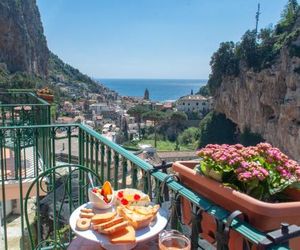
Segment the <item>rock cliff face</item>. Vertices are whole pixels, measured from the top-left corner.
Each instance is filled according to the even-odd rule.
[[[270,69],[265,69],[258,73],[254,73],[253,71],[246,68],[242,69],[238,77],[230,77],[224,78],[220,87],[217,92],[215,106],[216,111],[223,113],[230,119],[238,125],[239,129],[243,131],[247,127],[253,132],[261,134],[267,141],[278,147],[296,160],[300,161],[300,74],[295,72],[294,69],[299,69],[300,63],[300,58],[291,56],[289,52],[288,48],[283,48],[275,64]],[[295,43],[300,46],[300,36]]]
[[[5,63],[9,71],[13,73],[19,71],[38,75],[43,77],[47,75],[47,72],[49,53],[47,46],[46,40],[43,34],[43,29],[38,8],[35,0],[0,0],[0,63]]]

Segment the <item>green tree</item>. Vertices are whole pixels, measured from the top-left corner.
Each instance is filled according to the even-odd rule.
[[[149,108],[145,106],[141,105],[137,105],[131,108],[127,111],[128,114],[134,117],[138,125],[138,128],[139,138],[141,138],[141,130],[140,123],[142,122],[142,118],[143,114],[147,113],[149,110]]]
[[[274,46],[276,42],[276,38],[274,35],[274,30],[270,25],[270,27],[262,29],[258,35],[258,39],[259,43],[257,52],[259,57],[260,68],[265,68],[270,66],[275,58],[279,51],[279,50],[274,47]]]
[[[55,105],[51,105],[50,110],[50,115],[52,122],[55,122],[57,118],[57,105],[53,104]]]
[[[192,127],[185,129],[179,136],[178,141],[179,139],[180,144],[185,145],[193,144],[194,143],[199,140],[199,128],[193,127]]]
[[[246,31],[237,47],[237,53],[239,58],[246,63],[248,67],[252,68],[257,69],[258,64],[257,45],[257,35],[255,30],[249,30],[247,31]]]
[[[186,126],[186,122],[188,118],[186,114],[183,112],[178,111],[170,114],[168,121],[169,125],[174,128],[175,132],[176,140],[178,136],[178,133],[182,131]]]
[[[122,131],[123,129],[123,133],[125,141],[128,141],[129,139],[128,128],[128,124],[126,119],[124,119],[123,127]]]
[[[157,147],[157,127],[159,124],[159,123],[163,122],[166,117],[166,115],[165,113],[160,111],[157,111],[153,110],[155,111],[150,111],[146,113],[143,115],[143,119],[152,121],[154,124],[154,146]]]
[[[205,97],[207,97],[211,95],[209,90],[208,85],[203,85],[205,86],[201,86],[197,94],[199,94]]]
[[[281,33],[290,31],[292,28],[296,19],[297,14],[299,7],[297,0],[289,0],[286,5],[284,9],[281,14],[281,19],[276,27],[276,33],[279,34]]]
[[[221,43],[219,48],[212,56],[210,63],[212,73],[210,74],[208,84],[209,89],[210,93],[214,94],[216,90],[221,84],[223,76],[230,75],[237,76],[239,72],[239,61],[237,57],[236,58],[235,44],[232,42],[225,42]]]

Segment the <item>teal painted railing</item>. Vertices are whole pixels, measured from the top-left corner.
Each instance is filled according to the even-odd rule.
[[[4,92],[0,92],[0,126],[38,125],[45,124],[50,124],[50,104],[48,103],[31,92],[23,90],[24,91],[9,90]]]
[[[48,125],[12,126],[0,127],[1,199],[3,243],[3,249],[9,249],[15,242],[9,233],[10,217],[6,216],[8,204],[12,200],[19,200],[20,222],[20,236],[19,247],[23,249],[46,248],[64,248],[72,239],[73,235],[68,226],[68,216],[77,206],[87,201],[88,180],[86,174],[91,171],[98,181],[110,180],[115,189],[130,187],[138,188],[149,194],[156,203],[164,201],[163,193],[169,193],[171,198],[170,221],[171,227],[178,228],[180,217],[178,206],[181,197],[188,199],[192,205],[193,213],[201,208],[221,222],[226,224],[229,212],[218,206],[184,186],[172,175],[155,170],[153,166],[91,129],[81,124],[69,124],[67,125]],[[231,229],[239,233],[251,244],[256,245],[266,238],[265,234],[255,229],[245,222],[235,218],[231,224]],[[194,250],[198,242],[199,230],[197,226],[197,215],[192,226],[191,238]],[[31,145],[25,148],[21,146],[25,134],[30,134]],[[289,249],[285,246],[275,246],[271,249]],[[17,192],[11,193],[13,185],[17,185]],[[220,249],[226,249],[218,241],[216,246]],[[13,149],[8,146],[8,142],[14,145]]]

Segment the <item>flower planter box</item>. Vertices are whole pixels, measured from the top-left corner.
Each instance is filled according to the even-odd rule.
[[[300,197],[294,194],[288,198],[296,198],[296,200],[292,202],[274,203],[263,202],[247,195],[224,186],[220,183],[214,180],[199,174],[193,169],[200,162],[192,161],[187,161],[185,162],[175,162],[173,165],[173,170],[178,173],[183,183],[194,191],[227,210],[231,212],[239,209],[246,217],[251,225],[264,232],[271,231],[279,228],[281,223],[284,222],[292,224],[300,225]],[[203,220],[202,225],[204,237],[210,241],[214,240],[215,223],[213,217],[206,214]],[[233,230],[231,236],[233,236],[234,240],[230,240],[229,245],[233,244],[236,246],[229,249],[241,249],[242,237],[235,232]],[[190,210],[185,210],[189,207],[189,203],[187,200],[183,200],[183,218],[185,223],[190,222]]]
[[[49,94],[47,94],[37,93],[38,97],[39,97],[50,103],[52,103],[54,100],[54,96]]]

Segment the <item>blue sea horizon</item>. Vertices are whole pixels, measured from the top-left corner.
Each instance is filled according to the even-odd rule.
[[[154,101],[159,101],[176,100],[182,96],[191,94],[191,90],[194,93],[198,92],[201,86],[205,85],[207,83],[207,79],[135,79],[131,79],[103,78],[99,79],[95,79],[105,86],[117,92],[122,96],[126,96],[143,97],[146,87],[149,91],[150,95],[150,99]]]

